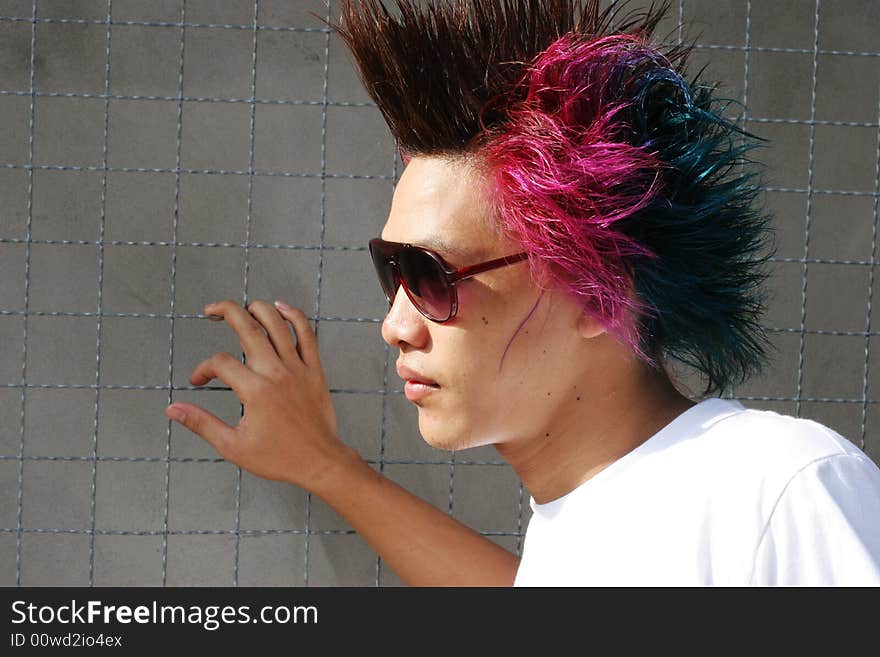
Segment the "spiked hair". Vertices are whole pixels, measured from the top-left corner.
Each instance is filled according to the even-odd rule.
[[[755,162],[746,155],[760,140],[721,115],[731,101],[712,97],[716,87],[684,76],[691,45],[652,45],[653,32],[669,7],[669,1],[621,16],[619,2],[601,11],[597,0],[394,0],[394,14],[379,0],[342,0],[339,23],[329,23],[350,49],[366,89],[382,113],[405,158],[426,155],[470,159],[490,183],[497,227],[528,252],[533,280],[566,290],[615,337],[629,346],[646,365],[659,369],[669,357],[697,369],[708,379],[705,395],[737,385],[762,369],[770,343],[758,322],[766,302],[764,265],[776,252],[769,216],[756,209]]]

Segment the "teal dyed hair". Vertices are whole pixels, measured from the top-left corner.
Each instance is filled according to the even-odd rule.
[[[638,332],[647,353],[663,354],[698,370],[707,380],[705,394],[723,391],[762,371],[773,347],[760,323],[768,298],[765,285],[770,274],[765,265],[777,252],[771,214],[762,211],[757,201],[762,164],[750,158],[750,152],[765,145],[766,140],[744,130],[722,116],[731,105],[742,105],[734,100],[712,97],[716,87],[694,81],[690,84],[664,70],[646,80],[634,106],[633,121],[637,139],[669,166],[664,175],[666,193],[658,201],[621,223],[618,228],[662,257],[637,261],[632,268],[634,290],[656,310],[640,317]]]

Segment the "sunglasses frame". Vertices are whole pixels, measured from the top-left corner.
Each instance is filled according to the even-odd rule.
[[[391,268],[398,288],[402,286],[407,296],[415,308],[425,317],[434,323],[446,323],[456,316],[458,308],[458,298],[456,284],[460,281],[491,270],[520,262],[528,258],[528,253],[524,252],[458,268],[451,267],[440,255],[428,248],[406,243],[391,242],[379,238],[369,239],[369,249],[374,266],[377,266],[377,255],[387,262]],[[445,319],[438,319],[431,317],[427,313],[413,297],[408,286],[400,274],[395,257],[404,250],[414,250],[425,254],[437,263],[444,276],[444,282],[451,292],[450,313]],[[382,287],[389,305],[393,305],[394,300]],[[380,284],[383,279],[380,274]]]

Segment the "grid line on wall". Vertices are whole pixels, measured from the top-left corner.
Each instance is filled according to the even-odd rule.
[[[177,168],[143,167],[107,167],[106,171],[122,173],[165,173],[178,175],[183,174],[199,174],[245,176],[250,175],[248,171],[235,169]],[[102,167],[91,165],[29,165],[3,164],[0,168],[11,169],[29,169],[59,171],[91,171],[98,172],[106,170]],[[320,173],[311,173],[280,171],[257,171],[252,175],[269,177],[306,178],[321,178]],[[324,178],[363,180],[390,180],[389,176],[385,175],[326,173]]]
[[[164,463],[168,461],[175,463],[226,463],[227,461],[220,457],[159,457],[141,456],[137,457],[123,456],[103,456],[96,457],[98,462],[141,462]],[[426,465],[447,466],[453,462],[449,459],[420,460],[416,459],[386,459],[381,460],[383,464],[406,465]],[[74,461],[91,462],[94,458],[90,456],[26,455],[22,458],[26,461]],[[507,462],[501,461],[489,460],[457,459],[456,464],[463,466],[508,466]],[[19,460],[18,455],[0,455],[0,460]],[[365,458],[365,463],[379,465],[380,461],[375,459]],[[857,403],[861,400],[852,400]]]
[[[237,534],[245,536],[286,535],[319,536],[356,535],[356,531],[352,529],[326,530],[311,530],[307,532],[301,529],[266,529],[170,530],[166,532],[162,530],[113,530],[97,529],[93,531],[89,529],[63,528],[8,528],[0,527],[0,534],[20,532],[30,534],[64,534],[114,536],[157,536],[226,535],[233,536]],[[518,532],[497,530],[481,531],[477,532],[483,536],[502,536],[515,537],[519,536]]]
[[[245,243],[218,242],[213,244],[208,242],[131,240],[69,240],[9,238],[0,238],[0,243],[62,245],[91,245],[162,246],[178,246],[220,248],[235,248],[244,249]],[[810,258],[775,257],[770,260],[776,262],[838,264],[871,266],[871,260],[857,260],[815,257]],[[264,243],[252,243],[246,245],[252,249],[265,249],[315,251],[320,250],[320,246]],[[84,316],[92,316],[96,314],[89,311],[76,312],[70,311],[35,311],[29,314]],[[337,246],[325,245],[323,251],[354,251],[367,252],[367,247]],[[124,316],[167,317],[171,315],[159,313],[118,313],[115,315]],[[381,318],[356,318],[349,318],[349,321],[381,321]],[[175,317],[191,317],[206,318],[203,314],[180,314]],[[0,314],[23,314],[22,311],[0,310]],[[864,193],[863,196],[880,197],[880,194]],[[330,316],[321,316],[322,321]]]
[[[257,29],[259,14],[259,0],[254,0],[253,7],[253,29],[250,79],[251,91],[249,120],[248,163],[248,180],[246,206],[245,242],[244,253],[243,297],[246,308],[249,303],[249,292],[250,250],[249,246],[252,226],[255,119],[256,105],[253,101],[256,95],[257,65],[258,48]],[[234,515],[235,530],[233,586],[238,586],[240,559],[240,541],[242,468],[236,465],[235,474],[235,508]],[[244,416],[244,406],[240,403],[240,417]],[[246,357],[243,352],[240,359],[246,364]]]
[[[878,224],[880,220],[880,211],[878,211],[878,203],[880,203],[880,88],[878,88],[878,124],[874,187],[875,191],[872,207],[872,227],[871,250],[866,314],[865,359],[863,373],[862,392],[863,402],[861,412],[859,446],[864,452],[867,446],[866,431],[868,400],[868,382],[870,343],[872,320],[872,301],[874,286],[874,268],[877,246]]]
[[[169,344],[168,392],[167,401],[168,406],[172,403],[173,379],[174,344],[176,293],[177,252],[177,232],[179,223],[180,205],[182,143],[183,109],[184,65],[186,33],[186,0],[181,1],[181,21],[184,25],[180,32],[178,74],[178,94],[182,99],[178,101],[177,112],[177,126],[175,148],[175,169],[174,202],[172,216],[171,281],[171,299],[170,303],[171,313]],[[166,434],[165,449],[167,461],[164,474],[164,491],[161,578],[162,587],[167,585],[168,539],[169,533],[171,462],[171,420],[166,420]]]
[[[743,85],[742,110],[736,121],[741,122],[743,131],[747,129],[749,118],[748,105],[749,101],[748,94],[750,55],[751,21],[751,11],[752,9],[751,0],[746,0],[745,15],[745,51],[743,69]],[[731,400],[736,398],[736,386],[731,385],[727,395],[721,395]],[[746,174],[746,162],[743,160],[740,167],[740,175]],[[746,136],[744,133],[741,143],[741,147],[746,147]]]
[[[755,401],[792,402],[798,399],[804,402],[827,402],[861,404],[878,404],[880,400],[864,399],[860,396],[856,398],[811,396],[803,395],[799,397],[780,395],[753,395],[739,394],[736,399]],[[0,388],[47,389],[95,389],[95,384],[0,384]],[[400,390],[366,389],[338,389],[330,388],[330,393],[337,394],[381,395],[386,394],[403,394]],[[142,385],[106,384],[101,386],[102,389],[127,390],[169,390],[168,386],[160,385]],[[201,392],[229,392],[229,388],[213,387],[175,386],[170,390],[197,390]],[[851,335],[864,337],[863,331]],[[0,458],[19,458],[0,455]],[[26,459],[33,458],[25,455]]]
[[[800,319],[800,330],[805,328],[808,273],[812,201],[812,188],[814,172],[815,125],[810,125],[808,148],[807,183],[804,249],[804,260],[802,268],[802,279]],[[810,116],[811,120],[815,120],[816,112],[816,100],[819,24],[820,0],[815,0],[815,10],[813,28],[813,51],[811,85],[811,97]],[[804,371],[805,334],[801,332],[799,340],[796,397],[800,396],[802,388]],[[797,399],[796,404],[795,415],[800,416],[801,400]]]
[[[101,385],[100,377],[101,349],[101,337],[103,314],[102,307],[103,295],[104,253],[104,235],[106,220],[107,173],[105,169],[101,176],[101,186],[99,236],[100,242],[98,260],[96,341],[95,356],[95,398],[93,422],[91,487],[90,504],[90,521],[88,582],[91,587],[94,583],[94,544],[96,516],[99,413]],[[105,93],[109,93],[110,75],[111,29],[109,24],[112,14],[112,0],[107,0],[107,19],[104,79]],[[109,99],[105,99],[104,106],[102,145],[102,166],[106,169],[108,163],[109,107]]]
[[[53,98],[100,99],[141,101],[185,102],[218,104],[220,103],[239,104],[307,106],[324,106],[324,102],[318,101],[291,99],[255,99],[223,97],[170,96],[127,95],[123,94],[71,92],[51,92],[35,91],[34,97]],[[879,125],[875,122],[834,120],[835,119],[802,119],[782,117],[749,117],[750,122],[774,124],[836,126],[873,128]],[[373,102],[327,101],[327,107],[345,107],[378,108]],[[88,170],[163,172],[174,173],[178,171],[153,168],[136,169],[115,167],[84,167]],[[253,175],[262,176],[275,175],[316,177],[320,174],[290,172],[254,171]],[[251,175],[249,171],[224,170],[220,171],[182,169],[187,173],[219,173],[243,175]],[[0,90],[0,96],[29,97],[31,93],[24,91]],[[33,165],[40,168],[80,170],[78,167],[72,167],[49,165]],[[3,163],[1,168],[25,168],[25,166],[12,163]],[[326,177],[349,177],[345,174],[325,173]],[[393,179],[389,176],[379,176],[384,179]]]
[[[23,510],[24,468],[25,410],[25,394],[27,379],[26,365],[27,361],[30,266],[31,246],[27,242],[25,252],[23,339],[21,373],[19,458],[17,499],[16,570],[16,586],[21,586],[22,521]],[[30,241],[33,219],[33,170],[29,168],[27,177],[26,208],[26,238]],[[29,102],[28,125],[28,163],[33,165],[34,142],[35,98],[31,96]],[[31,27],[29,69],[29,87],[32,94],[34,90],[36,39],[36,26],[34,22]],[[36,19],[37,9],[36,0],[32,2],[32,17]]]
[[[35,91],[35,97],[58,98],[73,98],[149,101],[177,102],[181,101],[197,103],[218,103],[258,105],[324,106],[323,101],[299,99],[249,98],[199,96],[137,95],[112,93],[108,90],[103,93]],[[367,102],[343,101],[328,101],[327,106],[342,107],[377,107],[375,103]],[[29,96],[29,91],[0,90],[0,96]]]
[[[379,430],[379,448],[376,463],[379,474],[384,474],[386,461],[385,455],[386,443],[386,432],[388,409],[388,398],[389,392],[388,375],[390,348],[387,342],[383,340],[383,356],[381,402],[381,414]],[[391,179],[396,181],[398,174],[398,161],[399,143],[395,137],[395,148],[392,154],[391,173]],[[377,554],[375,561],[375,569],[374,586],[378,588],[381,584],[382,570],[382,558]],[[368,251],[367,247],[363,247],[364,251]],[[371,459],[366,461],[371,464]]]
[[[110,167],[66,165],[26,165],[5,163],[0,165],[0,169],[43,170],[60,171],[78,171],[135,173],[202,174],[250,176],[247,171],[228,169],[166,168],[138,167]],[[846,190],[821,188],[811,189],[770,185],[757,185],[752,188],[762,191],[821,194],[877,197],[878,193],[874,191]],[[375,175],[365,174],[361,175],[337,173],[325,173],[323,177],[330,179],[373,180],[391,180],[390,176],[379,174]],[[301,178],[321,178],[321,174],[280,171],[255,171],[254,176]],[[878,124],[867,124],[859,127],[878,127]],[[808,125],[818,125],[817,120]],[[2,241],[11,241],[7,237]]]
[[[771,52],[793,54],[811,54],[816,51],[820,55],[839,55],[869,57],[880,57],[880,51],[843,50],[822,48],[817,50],[804,48],[799,48],[764,46],[740,46],[732,44],[704,44],[696,43],[694,49],[743,51],[747,49],[757,52]],[[115,26],[162,27],[244,30],[249,31],[254,29],[253,25],[213,23],[188,23],[153,21],[115,20],[110,25]],[[106,21],[98,19],[88,19],[35,17],[31,18],[10,16],[0,16],[0,22],[23,22],[37,24],[71,24],[104,25]],[[261,25],[256,28],[261,31],[303,32],[329,32],[329,28]]]
[[[323,271],[324,261],[324,246],[326,227],[326,174],[327,115],[329,91],[329,54],[330,32],[326,29],[324,48],[324,65],[323,69],[320,156],[320,247],[318,251],[318,257],[317,278],[314,301],[315,311],[315,324],[314,331],[317,339],[319,328]],[[310,539],[312,500],[311,490],[306,492],[306,510],[305,525],[306,529],[304,551],[304,585],[309,587]],[[327,0],[326,5],[327,10],[326,19],[330,20],[330,2]]]
[[[184,28],[224,29],[250,31],[254,29],[254,25],[215,23],[155,21],[114,20],[109,25],[114,26],[167,27],[186,29]],[[91,25],[105,25],[106,21],[97,19],[63,18],[49,17],[29,18],[9,16],[0,16],[0,22],[25,22],[39,24],[68,24]],[[318,28],[295,26],[282,26],[260,25],[255,29],[262,31],[303,32],[329,32],[328,28]]]

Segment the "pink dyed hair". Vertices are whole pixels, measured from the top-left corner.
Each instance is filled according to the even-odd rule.
[[[651,205],[663,192],[661,172],[666,165],[649,150],[626,143],[625,134],[631,101],[618,100],[621,73],[648,63],[657,67],[659,56],[640,36],[620,34],[595,39],[569,34],[558,39],[535,60],[523,79],[528,88],[525,98],[509,109],[505,128],[494,132],[477,151],[492,182],[499,227],[529,252],[533,280],[568,291],[610,333],[633,349],[643,361],[653,364],[653,359],[642,351],[635,317],[653,313],[653,309],[633,294],[632,276],[627,264],[634,257],[656,258],[650,249],[616,229],[616,224]]]

